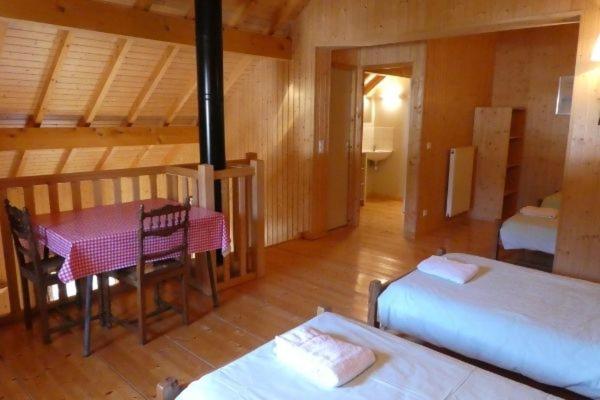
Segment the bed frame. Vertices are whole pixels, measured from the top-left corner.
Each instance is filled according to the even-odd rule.
[[[178,395],[187,387],[189,383],[182,384],[176,379],[172,377],[169,377],[157,384],[156,391],[156,400],[175,400]],[[331,308],[327,306],[318,306],[316,311],[316,315],[319,315],[325,312],[331,311]]]
[[[368,308],[367,325],[379,328],[380,326],[379,322],[377,318],[377,302],[380,295],[388,288],[390,284],[402,278],[415,270],[414,268],[394,279],[383,283],[379,280],[372,280],[369,285]],[[438,248],[435,254],[438,256],[444,256],[447,252],[445,248]]]
[[[545,252],[523,249],[507,250],[503,247],[500,235],[500,229],[499,227],[497,237],[497,243],[495,255],[495,259],[499,261],[509,262],[518,265],[547,272],[552,272],[554,259],[554,255]],[[516,254],[516,256],[511,258],[509,257],[501,257],[500,252],[511,254]]]

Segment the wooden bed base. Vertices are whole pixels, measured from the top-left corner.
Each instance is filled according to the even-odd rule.
[[[402,278],[410,273],[414,271],[414,268],[396,278],[383,283],[379,280],[375,280],[371,281],[369,286],[368,307],[367,325],[379,328],[379,322],[377,318],[377,302],[378,298],[388,287],[392,283]],[[445,248],[438,248],[436,251],[436,255],[441,256],[447,253]]]
[[[182,384],[176,379],[172,377],[169,377],[157,384],[156,391],[156,400],[175,400],[176,398],[188,385],[188,383]],[[318,306],[316,311],[316,315],[319,315],[323,313],[331,310],[331,308],[327,306]]]
[[[554,255],[548,253],[524,249],[514,250],[507,250],[503,247],[500,235],[500,230],[498,230],[496,251],[495,254],[495,259],[499,261],[510,262],[510,263],[525,267],[540,270],[546,272],[552,272],[553,267]],[[511,253],[517,255],[514,257],[501,257],[501,252],[511,254]]]

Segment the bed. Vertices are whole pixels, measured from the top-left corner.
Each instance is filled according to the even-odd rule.
[[[458,354],[518,373],[541,383],[559,387],[592,398],[600,399],[600,285],[593,283],[520,267],[515,265],[471,255],[454,253],[445,255],[450,259],[478,265],[481,269],[473,280],[463,285],[458,285],[415,270],[396,280],[383,285],[379,280],[370,284],[369,324],[408,335]]]
[[[531,400],[556,398],[541,391],[507,379],[462,362],[417,344],[335,314],[326,312],[312,319],[304,324],[342,339],[368,347],[376,353],[377,362],[356,378],[345,385],[334,389],[322,389],[300,378],[294,372],[279,365],[273,351],[273,340],[239,359],[193,382],[182,392],[173,380],[159,386],[158,400],[199,400],[214,400],[243,399],[247,400],[334,399],[352,400],[359,399],[460,399],[465,400],[476,399]]]
[[[548,271],[552,270],[553,259],[556,249],[558,226],[558,219],[551,219],[525,215],[517,213],[504,221],[499,231],[496,259],[500,259],[500,250],[503,249],[508,251],[515,250],[520,250],[532,253],[523,255],[522,260],[512,262],[527,266]],[[544,198],[540,202],[541,207],[560,209],[562,197],[561,191]]]

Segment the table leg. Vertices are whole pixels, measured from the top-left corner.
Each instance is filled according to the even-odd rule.
[[[90,335],[91,313],[92,294],[93,284],[93,274],[85,278],[84,311],[84,326],[83,349],[83,356],[86,357],[90,355]]]
[[[112,324],[112,320],[111,305],[110,295],[109,278],[107,274],[101,274],[99,277],[100,287],[99,285],[99,290],[101,294],[100,299],[101,297],[101,319],[103,327],[110,328]]]
[[[206,252],[208,272],[210,281],[212,298],[214,307],[218,307],[219,305],[219,301],[217,289],[216,279],[214,267],[212,264],[212,259],[211,254],[210,252]]]

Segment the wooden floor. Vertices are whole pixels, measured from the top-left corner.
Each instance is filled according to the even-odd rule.
[[[296,240],[267,249],[267,277],[222,294],[222,307],[211,311],[210,299],[193,291],[192,298],[192,323],[186,327],[180,326],[180,316],[167,315],[151,324],[151,333],[156,338],[145,346],[138,346],[136,334],[121,327],[104,329],[95,324],[92,333],[93,354],[88,358],[81,358],[81,330],[55,336],[51,345],[43,345],[36,330],[28,333],[21,323],[0,328],[0,399],[138,399],[153,398],[156,383],[169,375],[184,381],[190,381],[244,354],[271,339],[275,335],[296,325],[313,316],[317,305],[328,305],[336,312],[361,320],[366,319],[367,291],[370,280],[391,278],[414,266],[417,261],[433,253],[437,247],[443,246],[449,250],[490,256],[494,253],[496,233],[493,224],[460,221],[416,241],[408,241],[402,237],[401,203],[392,201],[375,201],[367,203],[363,210],[360,228],[338,230],[317,241]],[[115,314],[133,314],[135,309],[134,296],[120,295],[113,299]]]

